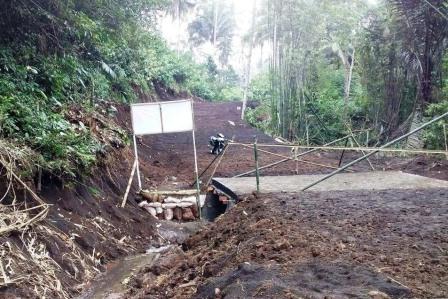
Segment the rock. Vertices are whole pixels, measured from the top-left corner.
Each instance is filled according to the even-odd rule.
[[[189,208],[183,208],[182,211],[182,219],[185,221],[192,221],[196,219],[193,214],[192,210]]]
[[[156,207],[156,210],[157,214],[162,214],[163,213],[163,209],[160,204],[160,207]]]
[[[180,202],[183,203],[188,203],[197,204],[197,198],[195,196],[191,196],[189,197],[181,198]]]
[[[164,203],[180,203],[180,199],[179,199],[172,197],[167,197],[164,201]]]
[[[391,299],[389,298],[391,297],[386,294],[382,292],[378,291],[371,291],[367,294],[371,297],[369,298],[376,299]]]
[[[190,202],[181,202],[177,204],[178,207],[183,208],[188,208],[194,205],[194,203]]]
[[[143,201],[138,204],[139,207],[143,207],[149,204],[148,203],[146,200]]]
[[[165,209],[164,211],[164,215],[166,220],[172,220],[174,215],[173,210],[169,208],[170,209]]]
[[[312,247],[311,249],[311,253],[313,257],[317,257],[321,255],[321,254],[320,250],[316,247]]]
[[[154,217],[157,218],[156,216],[157,214],[156,209],[148,206],[144,206],[144,209]]]
[[[164,203],[163,205],[162,203],[162,208],[165,209],[173,209],[177,207],[177,204],[175,203]]]
[[[179,220],[179,221],[182,220],[182,215],[183,213],[182,208],[178,207],[175,207],[173,211],[173,215],[174,219]]]
[[[155,208],[162,208],[162,204],[158,202],[150,202],[152,203],[147,203],[147,206]]]
[[[199,218],[199,214],[197,206],[193,206],[189,209],[191,209],[193,214],[196,219]]]
[[[151,193],[151,192],[147,190],[144,190],[140,192],[140,195],[145,199],[150,202],[163,202],[164,197],[160,195],[155,193]]]

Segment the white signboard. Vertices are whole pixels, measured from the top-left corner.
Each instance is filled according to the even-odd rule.
[[[192,103],[190,100],[184,100],[180,101],[162,102],[135,104],[131,105],[132,124],[135,135],[144,135],[168,133],[192,131],[194,129]]]

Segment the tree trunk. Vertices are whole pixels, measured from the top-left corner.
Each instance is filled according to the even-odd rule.
[[[408,149],[422,149],[424,145],[423,139],[423,135],[424,131],[420,131],[408,137],[406,147]],[[422,114],[419,108],[414,112],[409,132],[417,128],[422,125],[423,121],[422,116]]]
[[[250,36],[249,48],[249,52],[247,58],[247,62],[245,76],[244,90],[243,97],[243,101],[241,119],[244,119],[245,112],[247,105],[247,98],[248,90],[251,78],[251,73],[252,55],[255,42],[255,30],[256,8],[256,0],[253,0],[252,15],[251,31]]]
[[[348,112],[348,105],[350,97],[351,86],[355,55],[355,50],[354,48],[350,58],[347,54],[346,56],[345,54],[339,46],[337,51],[338,55],[339,56],[344,67],[344,73],[345,77],[344,84],[344,115],[346,116]]]
[[[180,46],[181,26],[180,9],[180,0],[178,0],[177,3],[176,8],[177,26],[177,56],[179,59],[180,53]]]
[[[383,115],[387,121],[385,131],[385,138],[391,137],[397,129],[400,121],[399,116],[401,104],[403,98],[402,94],[403,86],[402,80],[397,73],[397,62],[395,52],[395,45],[392,45],[389,50],[388,59],[388,74],[384,83],[386,88],[385,87],[384,100]]]
[[[348,69],[347,80],[345,86],[344,103],[345,101],[345,110],[346,108],[347,110],[350,97],[351,86],[353,71],[355,60],[355,50],[354,48],[351,56],[351,60],[349,63],[347,60],[348,65]]]
[[[214,8],[214,16],[213,33],[213,46],[216,46],[217,38],[217,34],[218,28],[217,30],[218,24],[218,7],[217,0],[214,0],[214,4],[213,2]]]

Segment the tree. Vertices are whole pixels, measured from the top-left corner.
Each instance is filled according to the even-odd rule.
[[[253,49],[255,45],[255,28],[257,13],[257,9],[256,0],[253,0],[252,9],[252,17],[251,28],[248,37],[249,41],[248,42],[249,51],[247,56],[246,58],[247,62],[246,67],[244,81],[244,86],[243,101],[242,108],[241,119],[244,119],[247,103],[247,97],[251,76],[252,55]]]
[[[411,130],[419,125],[422,120],[423,113],[428,104],[434,103],[436,100],[433,96],[432,90],[436,84],[434,76],[440,69],[442,58],[446,50],[448,43],[448,6],[446,1],[442,0],[391,0],[396,15],[398,19],[397,29],[403,41],[402,58],[406,63],[409,71],[416,73],[417,96],[411,116],[404,126]],[[416,134],[409,139],[408,147],[422,147],[422,134]]]
[[[177,44],[176,49],[179,56],[180,53],[180,49],[181,29],[181,25],[182,17],[197,5],[197,1],[195,0],[173,0],[171,6],[170,13],[172,17],[176,20],[177,24]]]
[[[359,33],[362,29],[361,24],[363,19],[366,18],[366,4],[362,1],[357,1],[334,0],[330,1],[325,1],[325,12],[324,12],[326,27],[326,39],[329,43],[332,49],[339,57],[344,69],[344,98],[345,110],[344,114],[347,114],[349,100],[353,75],[353,71],[355,64],[355,57],[357,40]]]
[[[213,1],[212,6],[208,0],[200,7],[198,16],[188,27],[190,44],[196,46],[201,45],[208,42],[219,51],[219,59],[222,65],[226,65],[228,63],[228,59],[230,55],[235,26],[233,6],[223,2]]]

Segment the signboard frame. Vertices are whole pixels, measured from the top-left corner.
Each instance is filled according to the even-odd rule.
[[[196,179],[197,202],[199,214],[201,219],[200,189],[199,187],[198,164],[195,133],[194,110],[193,102],[190,98],[185,100],[181,100],[162,102],[139,103],[131,104],[131,118],[133,134],[134,151],[135,159],[139,190],[142,190],[142,183],[139,165],[139,159],[137,141],[137,136],[141,136],[161,134],[172,133],[192,132],[194,161],[194,172]],[[163,108],[178,104],[180,109],[171,111]],[[152,116],[156,119],[148,119],[146,123],[137,123],[137,121],[145,120],[147,118]],[[173,125],[173,119],[184,121],[182,124],[177,123]],[[168,123],[164,123],[164,119],[167,119]],[[184,104],[184,108],[180,107]]]

